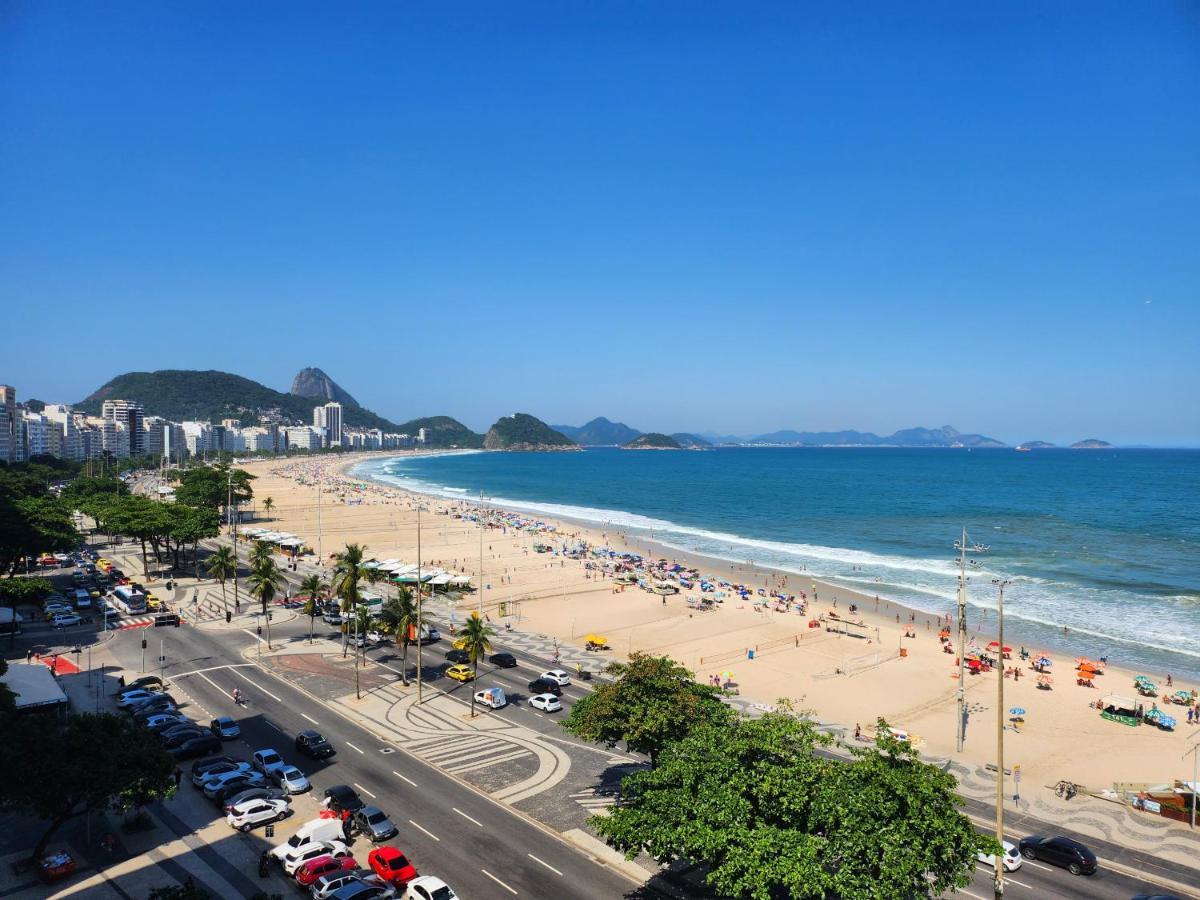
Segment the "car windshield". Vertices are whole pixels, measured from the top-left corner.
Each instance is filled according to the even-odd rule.
[[[452,896],[450,889],[446,886],[442,886],[433,890],[431,893],[432,900],[449,900]]]
[[[262,761],[265,764],[273,764],[281,761],[281,757],[277,754],[271,753],[261,755]]]
[[[387,819],[386,815],[381,811],[368,815],[367,820],[370,824],[379,824],[386,821]]]
[[[406,858],[403,854],[399,854],[387,862],[391,869],[397,870],[405,868],[408,866],[408,862]]]

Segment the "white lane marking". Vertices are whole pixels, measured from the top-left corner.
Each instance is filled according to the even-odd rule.
[[[372,798],[372,799],[376,799],[376,795],[362,786],[361,784],[357,783],[353,783],[355,787]]]
[[[315,725],[319,724],[313,719],[305,713],[301,713],[302,717],[309,721]]]
[[[231,672],[241,678],[277,702],[282,703],[282,699],[255,682],[236,669],[232,669]]]
[[[1029,865],[1046,871],[1054,871],[1051,867],[1045,865],[1028,859],[1025,860],[1025,865]]]
[[[243,633],[244,633],[250,636],[260,643],[265,643],[264,639],[260,636],[255,633],[250,631],[247,629],[242,629]]]
[[[280,733],[284,733],[282,729],[273,723],[268,720],[264,719],[264,723],[270,727],[274,729]]]
[[[452,811],[456,813],[480,827],[483,827],[482,823],[458,809],[452,807]]]
[[[527,853],[528,857],[548,869],[554,872],[560,876],[563,876],[563,873],[531,853]]]
[[[1027,889],[1033,890],[1033,887],[1025,883],[1015,879],[1006,874],[1004,878],[1005,883],[1017,885]]]
[[[497,878],[485,869],[480,869],[481,872],[490,879],[505,889],[515,896],[516,896],[518,892]],[[983,898],[979,899],[983,900]]]
[[[211,667],[180,673],[174,673],[170,678],[180,678],[202,673],[227,669],[247,667],[253,667],[252,663],[244,664],[231,664]]]
[[[421,831],[434,840],[440,842],[440,839],[414,821],[410,819],[409,822],[415,827]]]
[[[397,776],[411,785],[415,787],[418,784],[405,776],[399,773],[392,769],[392,774]]]
[[[958,888],[956,892],[964,894],[971,897],[976,898],[976,900],[988,900],[980,895],[967,890],[963,888]]]
[[[361,754],[365,753],[354,744],[347,741],[346,743],[347,745]]]

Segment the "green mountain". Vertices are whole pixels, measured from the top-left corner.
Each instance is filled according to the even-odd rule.
[[[501,418],[491,427],[484,439],[483,445],[486,449],[507,450],[553,450],[580,449],[577,443],[530,414],[517,413]]]
[[[708,441],[694,434],[686,433],[675,433],[671,435],[684,449],[705,448],[711,448],[712,444]]]
[[[237,418],[245,425],[267,422],[286,424],[312,424],[313,409],[319,400],[276,391],[250,379],[221,371],[162,370],[153,372],[132,372],[118,375],[73,408],[99,416],[104,399],[127,399],[141,402],[147,415],[155,415],[174,421],[192,420],[218,422],[225,418]],[[418,419],[400,426],[354,403],[343,403],[343,421],[346,426],[358,428],[377,428],[386,432],[415,434],[418,427],[428,428],[427,446],[481,446],[482,438],[449,416]]]
[[[617,446],[625,444],[639,436],[641,432],[620,422],[613,422],[603,417],[598,417],[582,426],[551,425],[553,429],[585,446]]]
[[[1097,439],[1086,439],[1074,443],[1070,445],[1070,449],[1108,449],[1114,446],[1105,441]]]
[[[660,433],[645,433],[622,445],[622,449],[633,450],[651,449],[664,450],[675,450],[682,449],[681,443],[671,436]]]

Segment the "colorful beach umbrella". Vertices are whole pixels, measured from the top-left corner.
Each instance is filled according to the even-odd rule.
[[[734,677],[732,671],[725,671],[720,673],[720,679],[724,682],[732,681]]]
[[[1010,714],[1016,716],[1021,716],[1025,715],[1026,711],[1024,708],[1014,707],[1009,710]]]

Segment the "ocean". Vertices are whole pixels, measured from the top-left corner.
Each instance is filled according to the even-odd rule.
[[[646,537],[682,551],[803,573],[937,614],[954,610],[957,571],[954,544],[965,524],[970,542],[988,546],[972,556],[968,623],[986,632],[995,629],[996,577],[1012,580],[1005,592],[1005,625],[1008,642],[1107,657],[1114,664],[1145,669],[1148,675],[1200,678],[1200,450],[1063,450],[848,448],[722,448],[705,452],[631,452],[604,448],[575,453],[465,453],[411,458],[380,457],[358,465],[354,472],[412,490],[454,499],[469,499],[484,491],[489,503]]]

